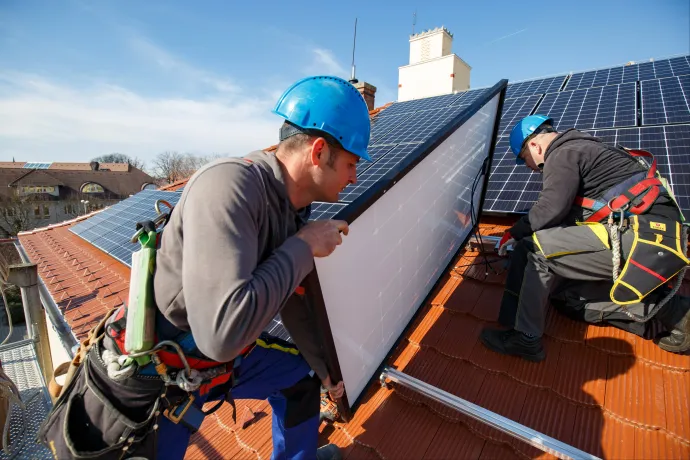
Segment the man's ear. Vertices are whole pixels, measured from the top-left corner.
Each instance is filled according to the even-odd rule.
[[[316,166],[320,164],[324,157],[325,152],[324,152],[326,144],[325,140],[321,137],[317,137],[319,138],[315,138],[311,144],[310,159],[312,164]]]

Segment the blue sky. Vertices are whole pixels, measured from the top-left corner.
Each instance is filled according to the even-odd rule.
[[[471,87],[491,86],[501,79],[518,80],[690,53],[690,9],[688,0],[542,2],[488,1],[304,2],[251,1],[69,0],[3,0],[0,4],[0,161],[11,159],[37,161],[85,161],[104,153],[121,152],[149,161],[161,151],[187,151],[199,154],[242,155],[275,143],[280,120],[269,112],[284,88],[303,76],[320,73],[349,77],[354,20],[358,18],[356,61],[358,78],[377,86],[377,106],[397,98],[398,67],[408,63],[412,13],[417,12],[416,31],[444,25],[454,34],[453,51],[471,66]]]

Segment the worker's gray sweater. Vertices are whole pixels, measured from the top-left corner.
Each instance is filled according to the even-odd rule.
[[[243,348],[252,343],[279,312],[295,344],[318,376],[323,379],[328,375],[314,319],[301,298],[292,294],[315,265],[309,244],[293,235],[305,224],[302,210],[296,210],[289,201],[280,165],[273,153],[253,152],[245,157],[252,160],[254,164],[235,158],[214,161],[196,172],[188,182],[163,234],[154,281],[156,303],[163,315],[179,329],[190,330],[200,351],[211,359],[223,362],[236,358]]]

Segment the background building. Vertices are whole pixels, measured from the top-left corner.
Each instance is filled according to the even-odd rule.
[[[90,163],[50,163],[0,162],[0,237],[15,235],[20,231],[58,223],[115,203],[145,189],[156,188],[153,178],[139,169],[127,163],[99,163],[94,161]]]

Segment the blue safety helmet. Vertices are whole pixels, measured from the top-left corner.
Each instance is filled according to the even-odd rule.
[[[526,162],[518,157],[522,148],[524,141],[540,127],[544,124],[553,125],[553,119],[542,115],[532,115],[524,118],[517,123],[513,128],[510,135],[510,146],[512,151],[516,158],[516,164],[521,165]]]
[[[325,138],[330,141],[335,140],[344,149],[366,160],[371,161],[367,149],[370,138],[371,124],[367,105],[359,91],[350,83],[342,78],[331,76],[312,76],[300,80],[287,89],[279,99],[272,112],[284,118],[288,123],[281,130],[281,141],[293,134],[300,132],[317,135],[326,134]]]

